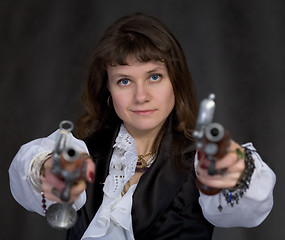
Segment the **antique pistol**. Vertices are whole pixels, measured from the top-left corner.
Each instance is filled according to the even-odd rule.
[[[54,175],[61,179],[65,182],[65,187],[60,193],[60,198],[63,203],[56,203],[51,205],[48,209],[46,213],[46,217],[49,224],[53,227],[61,229],[66,229],[72,227],[75,223],[77,219],[77,214],[71,203],[69,203],[70,197],[70,189],[75,182],[81,179],[85,179],[87,165],[86,158],[73,147],[70,145],[69,140],[71,133],[73,129],[73,122],[65,120],[60,122],[59,129],[59,135],[54,149],[52,153],[53,163],[51,170]]]
[[[73,129],[73,122],[65,120],[60,123],[59,127],[60,133],[54,150],[52,154],[53,160],[52,173],[60,178],[64,180],[66,185],[64,189],[61,193],[60,198],[63,202],[68,202],[70,198],[69,191],[74,182],[82,178],[86,175],[86,169],[87,165],[85,161],[81,158],[81,154],[77,151],[69,144],[69,140],[70,134]]]
[[[212,122],[213,120],[215,109],[215,94],[211,94],[206,98],[201,101],[195,128],[193,132],[193,137],[194,137],[197,150],[204,154],[209,161],[210,159],[210,165],[208,169],[208,174],[212,176],[216,174],[217,172],[215,168],[216,159],[223,157],[227,153],[230,142],[230,137],[229,133],[222,125],[218,123]],[[217,189],[206,186],[197,180],[196,184],[200,191],[208,195],[212,195],[216,194],[221,191],[221,189]]]

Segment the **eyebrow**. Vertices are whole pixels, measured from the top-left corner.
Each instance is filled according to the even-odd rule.
[[[119,78],[127,78],[131,77],[131,75],[120,73],[116,74],[115,74],[110,77],[112,78],[116,78],[114,79]],[[167,71],[162,67],[156,67],[146,72],[146,74],[149,74],[154,73],[160,71]]]
[[[151,70],[147,71],[148,74],[153,73],[159,71],[165,71],[165,69],[161,67],[157,67]]]
[[[109,76],[110,81],[111,80],[114,80],[124,78],[128,78],[131,76],[129,75],[122,74],[118,73],[120,74],[116,74]]]

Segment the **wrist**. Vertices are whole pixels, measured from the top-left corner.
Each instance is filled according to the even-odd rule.
[[[42,192],[41,182],[40,178],[42,169],[43,169],[43,164],[50,158],[51,154],[50,152],[44,152],[46,153],[37,154],[31,162],[28,177],[34,189],[38,192]]]

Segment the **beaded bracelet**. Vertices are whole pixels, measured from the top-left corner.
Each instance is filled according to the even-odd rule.
[[[232,206],[233,207],[235,203],[238,204],[240,199],[242,197],[249,187],[251,180],[251,178],[255,168],[254,161],[252,157],[252,151],[247,148],[244,148],[245,169],[243,173],[237,183],[235,187],[227,189],[223,189],[222,192],[225,198],[226,202]],[[219,211],[222,211],[222,208],[221,203],[218,207]],[[220,195],[220,204],[221,202],[221,193]]]
[[[45,197],[44,192],[41,192],[42,199],[42,203],[43,213],[46,218],[47,209],[45,208],[47,208],[46,201]]]

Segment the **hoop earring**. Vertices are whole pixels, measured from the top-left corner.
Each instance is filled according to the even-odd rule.
[[[107,99],[107,103],[108,107],[112,108],[110,107],[112,107],[110,103],[110,101],[111,95],[109,95]]]

